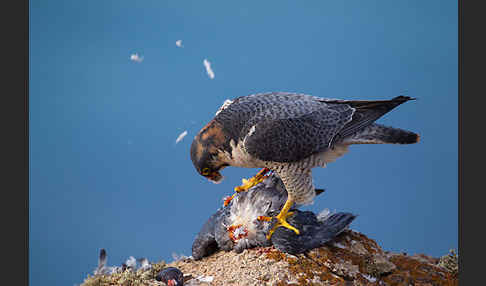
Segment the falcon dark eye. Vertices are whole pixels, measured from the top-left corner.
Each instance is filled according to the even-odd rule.
[[[202,174],[205,175],[209,175],[210,171],[210,169],[206,167],[207,168],[203,168],[202,170]]]

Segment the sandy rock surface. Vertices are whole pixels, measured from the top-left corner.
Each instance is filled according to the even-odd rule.
[[[197,261],[190,258],[183,258],[168,264],[163,263],[153,264],[158,270],[168,266],[176,267],[184,273],[185,285],[413,285],[417,286],[436,285],[458,285],[458,259],[456,254],[452,252],[440,258],[436,258],[421,254],[414,255],[400,254],[383,251],[375,241],[356,231],[348,230],[342,233],[331,243],[327,245],[296,256],[280,252],[272,247],[262,247],[245,250],[241,253],[219,251],[212,255]],[[101,277],[91,276],[81,285],[165,285],[155,280],[156,271],[153,269],[139,275],[137,279],[132,281],[128,279],[121,281],[115,279],[105,283]],[[124,273],[118,275],[128,275]]]

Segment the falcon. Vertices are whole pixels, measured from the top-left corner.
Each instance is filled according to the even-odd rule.
[[[261,182],[269,171],[276,173],[282,180],[288,193],[287,199],[279,214],[274,218],[262,216],[258,219],[269,221],[276,218],[276,223],[266,236],[269,240],[276,228],[281,226],[290,229],[299,235],[299,230],[286,221],[294,213],[289,211],[294,204],[303,205],[312,203],[316,193],[313,183],[311,170],[315,167],[324,167],[346,153],[350,144],[410,144],[419,142],[419,135],[413,132],[373,123],[379,118],[404,102],[416,99],[406,96],[399,96],[389,100],[347,100],[323,98],[303,94],[274,92],[248,95],[225,101],[211,121],[201,129],[192,142],[190,150],[191,159],[197,172],[216,184],[224,178],[219,171],[228,166],[251,168],[263,168],[256,176],[248,180],[243,180],[243,185],[235,188],[236,192],[244,191]]]

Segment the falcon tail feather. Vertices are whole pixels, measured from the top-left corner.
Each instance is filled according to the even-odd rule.
[[[383,109],[388,109],[388,111],[392,109],[401,104],[410,100],[416,100],[416,98],[414,98],[407,96],[397,96],[389,100],[352,100],[348,101],[348,104],[355,108],[362,109],[374,109],[378,108]]]
[[[414,100],[417,98],[413,98],[406,96],[398,96],[390,100],[362,101],[347,101],[346,103],[356,109],[356,110],[351,121],[346,124],[339,133],[337,137],[343,138],[353,134],[364,127],[368,126],[388,112],[400,105],[410,100]]]
[[[377,123],[373,123],[350,136],[343,139],[342,143],[347,144],[411,144],[419,142],[420,136],[413,132],[397,128],[385,126]]]

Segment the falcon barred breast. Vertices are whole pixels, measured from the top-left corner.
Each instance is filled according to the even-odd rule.
[[[250,95],[236,98],[232,101],[227,100],[220,108],[213,119],[195,136],[190,149],[191,159],[198,173],[216,183],[222,180],[221,169],[228,166],[252,168],[265,168],[253,178],[245,182],[243,186],[235,188],[237,192],[248,189],[263,180],[263,175],[269,171],[275,172],[282,180],[288,192],[288,198],[283,208],[275,218],[277,222],[267,236],[269,239],[277,227],[282,226],[290,229],[299,235],[299,230],[288,223],[286,219],[293,214],[289,210],[293,204],[308,204],[312,202],[316,194],[313,184],[311,170],[315,167],[325,167],[327,163],[332,162],[347,152],[350,144],[411,144],[419,141],[419,135],[409,131],[381,125],[373,122],[399,105],[415,98],[399,96],[389,100],[347,100],[322,98],[303,94],[276,92]],[[263,217],[262,219],[269,221],[273,218]]]

